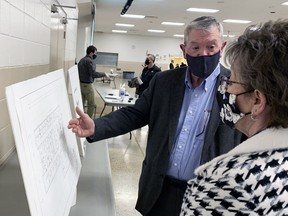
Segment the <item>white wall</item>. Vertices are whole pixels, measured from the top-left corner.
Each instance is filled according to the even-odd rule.
[[[46,70],[49,63],[50,47],[50,10],[51,0],[0,0],[0,164],[8,157],[13,150],[15,145],[8,112],[5,94],[5,87],[13,83],[27,79]]]
[[[78,8],[76,9],[67,9],[68,15],[68,23],[66,26],[66,36],[65,55],[65,61],[75,61],[76,56],[77,38],[78,21],[76,20],[74,20],[78,18]],[[73,1],[76,2],[76,1],[77,0]],[[75,5],[77,4],[75,3],[74,3]],[[69,19],[70,18],[72,19]]]
[[[158,63],[169,63],[169,55],[176,56],[182,56],[182,52],[180,48],[180,44],[182,43],[183,39],[179,38],[174,38],[152,37],[147,37],[134,35],[118,34],[96,33],[94,36],[94,44],[100,52],[108,52],[119,53],[119,61],[134,62],[143,62],[146,57],[146,52],[156,55],[158,54],[162,59],[158,59]],[[165,55],[167,57],[164,59]]]
[[[83,58],[86,54],[86,48],[90,45],[91,37],[91,27],[87,26],[82,26],[78,25],[77,45],[77,50],[76,59],[78,63],[82,57]]]
[[[56,28],[61,28],[65,31],[66,39],[61,34],[62,40],[55,40],[51,41],[51,32],[54,31],[55,24],[51,25],[51,4],[56,3],[54,0],[0,0],[0,166],[14,149],[15,145],[9,117],[8,113],[7,104],[5,93],[5,87],[17,82],[24,80],[49,72],[51,68],[50,56],[51,52],[51,47],[55,46],[63,48],[57,51],[55,61],[61,60],[61,67],[64,66],[67,68],[74,64],[76,54],[77,34],[77,21],[73,20],[68,20],[68,24],[64,26],[57,20]],[[78,18],[78,8],[66,10],[68,18]],[[76,0],[69,0],[69,4],[73,5],[77,5]],[[59,19],[63,17],[64,12],[59,9]],[[59,4],[68,5],[62,0],[58,0]]]
[[[50,7],[46,5],[40,0],[0,0],[0,42],[1,46],[0,53],[0,67],[5,67],[25,65],[36,64],[45,64],[49,63],[50,37]]]

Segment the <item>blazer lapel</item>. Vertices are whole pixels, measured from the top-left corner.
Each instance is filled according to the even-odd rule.
[[[178,78],[173,76],[174,81],[170,87],[170,93],[171,97],[169,99],[169,115],[168,117],[172,119],[169,122],[169,152],[170,152],[173,146],[175,140],[175,136],[177,128],[181,110],[184,95],[185,85],[185,81],[186,67],[181,71],[177,71],[179,74]]]
[[[204,146],[208,146],[212,144],[211,140],[207,138],[212,137],[214,137],[215,134],[217,129],[220,122],[220,110],[218,102],[215,95],[212,107],[210,118],[207,127],[207,129],[204,141]],[[219,84],[220,84],[220,78],[222,75],[226,76],[230,76],[230,71],[221,65],[220,66],[220,74],[217,78],[217,82],[215,86],[216,93],[217,93]]]

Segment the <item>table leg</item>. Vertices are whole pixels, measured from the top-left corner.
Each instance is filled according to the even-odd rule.
[[[104,104],[104,106],[101,112],[100,117],[101,117],[106,107],[106,104]]]
[[[115,78],[113,80],[114,86],[115,90],[116,88]]]

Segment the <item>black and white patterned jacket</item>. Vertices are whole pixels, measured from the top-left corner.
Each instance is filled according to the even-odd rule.
[[[194,216],[202,215],[225,216],[234,216],[279,215],[288,215],[288,129],[278,129],[272,128],[265,130],[242,143],[226,154],[222,155],[203,165],[196,170],[196,178],[188,182],[188,186],[184,196],[181,213],[181,216],[193,215]]]

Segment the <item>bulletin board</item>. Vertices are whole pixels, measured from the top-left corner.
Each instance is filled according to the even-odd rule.
[[[118,65],[118,53],[101,52],[97,52],[97,58],[95,60],[96,65],[108,66],[113,67],[117,67]]]
[[[68,216],[71,206],[75,201],[76,187],[80,172],[81,164],[75,135],[67,128],[68,121],[72,118],[71,113],[63,70],[58,70],[53,72],[25,81],[6,87],[6,94],[8,105],[9,114],[12,126],[18,156],[31,216]]]

